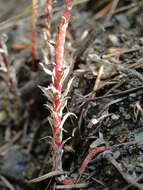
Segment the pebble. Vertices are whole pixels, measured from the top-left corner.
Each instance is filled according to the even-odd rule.
[[[111,118],[114,120],[117,120],[121,117],[119,115],[113,114],[112,114]]]

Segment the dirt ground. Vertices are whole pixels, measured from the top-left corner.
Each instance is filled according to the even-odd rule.
[[[64,171],[69,171],[71,176],[80,175],[78,181],[81,186],[69,186],[68,189],[107,190],[143,190],[143,84],[143,0],[89,0],[85,3],[84,0],[75,0],[72,12],[71,22],[68,29],[66,43],[65,61],[69,64],[72,64],[69,79],[74,77],[66,110],[75,113],[76,117],[69,117],[64,126],[64,130],[63,139],[71,138],[64,144],[63,164]],[[39,16],[37,23],[37,31],[38,32],[36,61],[37,69],[33,68],[31,53],[31,2],[26,0],[19,1],[15,0],[8,1],[0,0],[0,42],[6,41],[8,52],[8,57],[10,64],[10,74],[14,81],[11,85],[8,74],[5,70],[3,63],[2,56],[0,58],[1,69],[0,70],[0,190],[28,190],[59,189],[54,187],[55,179],[53,178],[47,179],[35,184],[27,181],[52,171],[52,148],[50,138],[52,131],[48,119],[50,114],[45,105],[48,100],[43,94],[39,86],[49,87],[51,81],[50,77],[46,75],[38,63],[44,62],[42,49],[45,43],[43,35],[44,21],[44,14],[43,1],[40,1]],[[63,10],[63,1],[58,0],[54,5],[54,14],[52,20],[52,26],[51,31],[53,42],[56,38],[56,33],[60,17]],[[79,169],[82,162],[91,150],[102,146],[106,147],[105,151],[94,156],[89,163],[84,173],[79,174]]]

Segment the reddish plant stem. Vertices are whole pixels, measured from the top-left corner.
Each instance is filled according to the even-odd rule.
[[[32,0],[32,31],[31,35],[32,33],[31,40],[32,44],[31,51],[32,60],[33,68],[36,69],[37,69],[37,66],[35,62],[36,60],[36,48],[37,50],[36,46],[37,36],[36,26],[38,14],[38,0]]]
[[[62,116],[60,112],[61,106],[62,89],[62,85],[61,82],[63,69],[64,57],[64,49],[66,34],[67,29],[70,19],[71,15],[71,11],[73,2],[73,0],[66,0],[66,6],[63,14],[61,18],[57,35],[56,50],[56,55],[55,59],[56,63],[55,70],[55,82],[54,86],[56,90],[55,97],[53,102],[54,112],[55,123],[53,127],[54,132],[53,139],[55,147],[54,170],[62,170],[62,160],[61,162],[62,156],[62,131],[61,126]]]
[[[51,40],[51,21],[53,13],[53,9],[52,4],[53,4],[53,0],[48,0],[46,1],[45,12],[45,28],[44,33],[45,31],[46,37],[48,39],[46,39],[48,43],[47,42],[48,46],[48,50],[49,52],[48,57],[51,64],[53,64],[54,60],[53,59],[51,46],[49,44]]]
[[[86,157],[83,162],[79,170],[80,174],[82,174],[86,169],[88,165],[88,164],[93,158],[96,154],[103,152],[106,150],[105,146],[100,146],[102,147],[97,147],[91,150]],[[60,183],[65,185],[69,185],[77,183],[78,179],[79,178],[76,177],[72,178],[68,178],[70,179],[66,178],[61,181],[60,182]]]
[[[51,37],[51,31],[50,33],[51,29],[51,21],[53,13],[53,7],[52,9],[53,0],[47,0],[46,2],[45,11],[45,15],[46,19],[45,17],[45,23],[46,25],[45,30],[47,37],[48,41],[50,41]]]
[[[102,147],[98,147],[91,150],[86,157],[83,162],[81,166],[79,172],[80,170],[80,174],[82,174],[86,169],[89,163],[96,154],[103,152],[106,150],[105,146],[100,146]]]
[[[75,178],[69,178],[71,179],[65,178],[64,180],[60,181],[61,184],[66,185],[71,185],[76,183],[77,181],[77,177],[73,177]]]
[[[5,46],[4,48],[5,45],[3,41],[1,41],[0,44],[0,48],[4,50],[4,52],[2,53],[0,53],[4,64],[6,69],[7,69],[8,81],[9,90],[14,94],[16,95],[14,84],[14,83],[11,71],[10,66],[10,62],[8,56],[5,51]]]

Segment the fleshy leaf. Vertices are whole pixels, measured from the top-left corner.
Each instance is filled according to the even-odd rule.
[[[53,74],[53,72],[47,67],[46,69],[46,66],[42,63],[40,62],[39,64],[41,65],[46,74],[50,75],[51,77]]]
[[[62,128],[65,122],[69,116],[73,115],[75,117],[77,116],[73,113],[69,112],[67,113],[63,116],[63,117],[60,127],[61,128]]]
[[[68,94],[71,86],[74,79],[74,77],[70,79],[67,85],[66,89],[63,94],[63,95],[65,98]]]

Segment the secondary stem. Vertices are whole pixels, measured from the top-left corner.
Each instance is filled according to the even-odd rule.
[[[73,0],[66,0],[66,6],[63,14],[61,18],[57,35],[56,50],[56,55],[55,59],[56,63],[55,72],[55,82],[54,86],[56,90],[54,97],[55,97],[53,102],[54,110],[54,114],[55,122],[53,127],[54,131],[53,142],[54,140],[55,149],[54,168],[54,170],[62,170],[62,152],[63,154],[62,145],[62,129],[61,125],[62,117],[61,107],[62,99],[62,85],[61,83],[63,71],[64,57],[64,47],[65,43],[66,35],[67,28],[70,20],[71,15],[71,11],[73,3]]]

